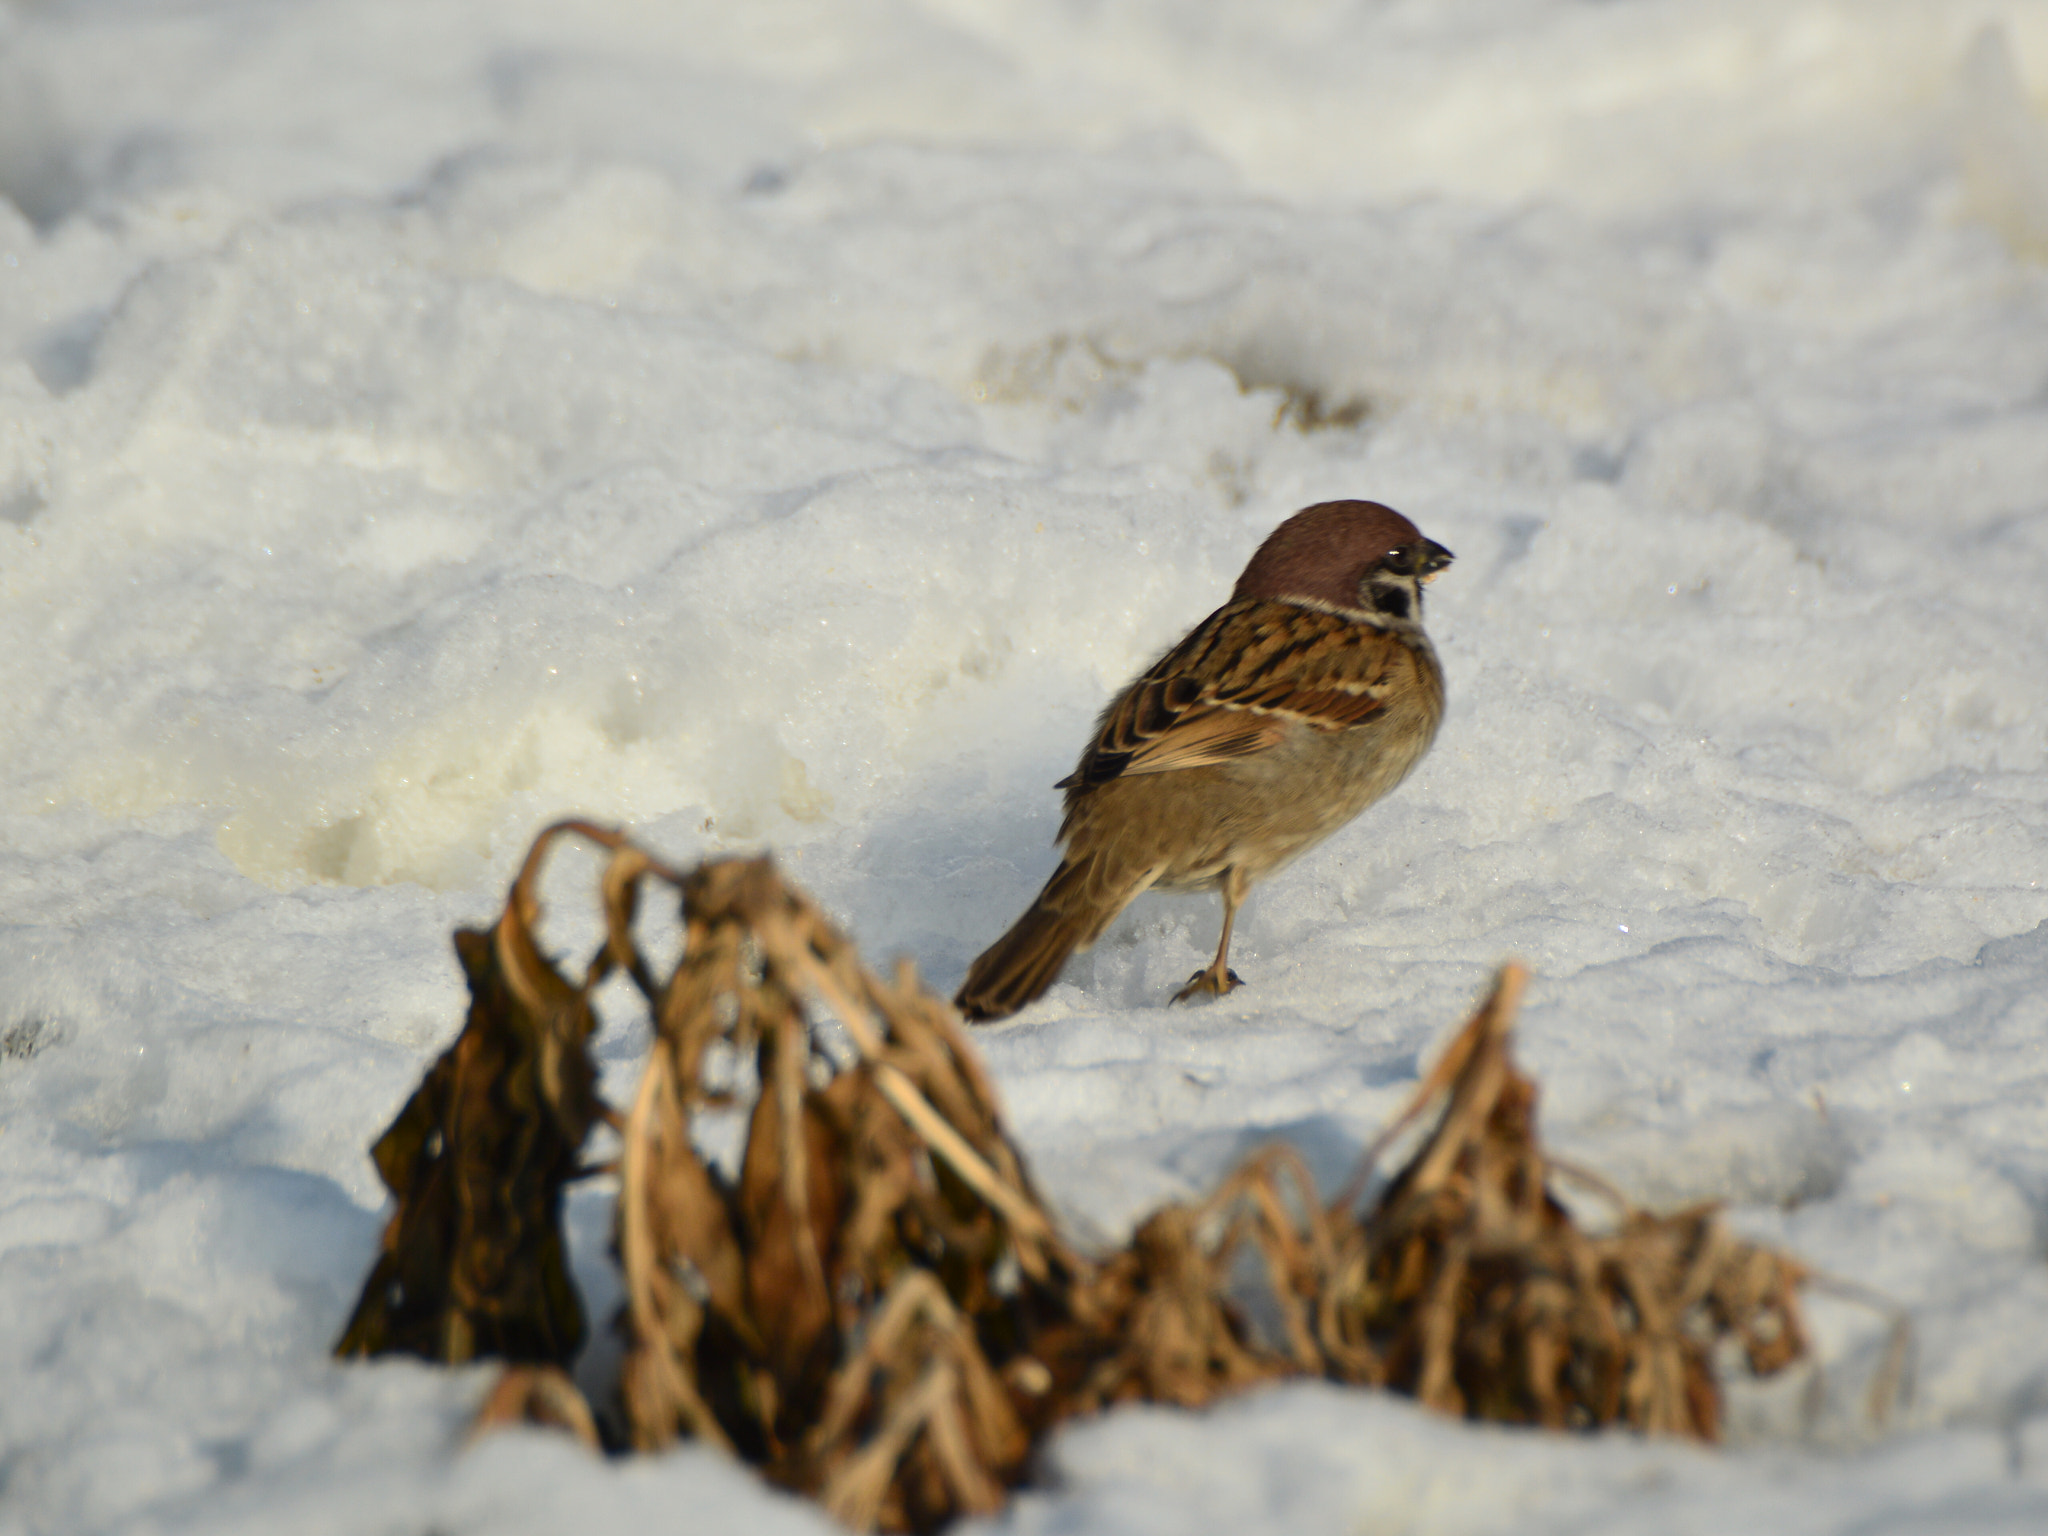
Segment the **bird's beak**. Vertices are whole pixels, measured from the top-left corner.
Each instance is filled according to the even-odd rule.
[[[1432,540],[1425,540],[1418,563],[1418,574],[1421,582],[1425,585],[1434,580],[1455,558],[1451,550]]]

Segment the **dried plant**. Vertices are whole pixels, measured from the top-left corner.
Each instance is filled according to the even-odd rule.
[[[957,1016],[903,961],[886,982],[765,857],[673,871],[614,832],[572,821],[541,835],[491,932],[456,935],[474,998],[465,1028],[373,1151],[399,1203],[340,1353],[406,1349],[450,1362],[488,1353],[511,1358],[478,1423],[553,1422],[594,1443],[590,1411],[562,1370],[584,1333],[558,1230],[560,1197],[600,1107],[587,1054],[593,989],[614,971],[629,975],[648,1003],[652,1049],[620,1134],[615,1246],[625,1288],[616,1441],[650,1450],[687,1435],[736,1454],[858,1529],[929,1531],[960,1515],[992,1512],[1026,1475],[1031,1446],[1059,1421],[1129,1399],[1199,1406],[1252,1385],[1304,1374],[1403,1391],[1449,1413],[1562,1428],[1613,1424],[1713,1439],[1721,1423],[1715,1349],[1734,1339],[1756,1373],[1777,1371],[1806,1352],[1798,1305],[1802,1266],[1731,1235],[1710,1206],[1657,1217],[1634,1209],[1593,1177],[1546,1157],[1535,1135],[1536,1090],[1508,1051],[1524,972],[1509,965],[1336,1203],[1323,1205],[1298,1154],[1273,1146],[1246,1160],[1205,1202],[1155,1211],[1122,1250],[1091,1263],[1064,1244],[1035,1193]],[[607,936],[579,985],[567,981],[536,948],[538,869],[565,832],[609,850],[600,888]],[[683,956],[666,980],[654,974],[634,935],[649,882],[681,898]],[[730,1174],[699,1149],[702,1115],[745,1112],[744,1149]],[[1605,1192],[1617,1211],[1611,1230],[1585,1231],[1552,1191],[1560,1176]],[[1367,1209],[1363,1191],[1388,1144],[1432,1112],[1436,1123]],[[1251,1266],[1263,1275],[1271,1326],[1253,1327],[1239,1293]]]
[[[584,1313],[567,1269],[559,1216],[563,1186],[579,1172],[580,1148],[600,1110],[587,1043],[596,1025],[588,994],[607,966],[595,964],[583,987],[571,986],[540,954],[534,939],[537,874],[558,828],[537,839],[492,930],[458,930],[454,941],[473,996],[464,1028],[371,1151],[380,1175],[398,1202],[354,1312],[335,1350],[343,1356],[403,1351],[450,1364],[490,1355],[523,1362],[567,1364],[586,1337]]]
[[[608,936],[602,962],[624,968],[647,996],[655,1033],[648,1063],[623,1126],[615,1244],[626,1287],[621,1398],[626,1439],[648,1450],[684,1433],[733,1450],[785,1485],[818,1495],[853,1523],[928,1530],[956,1513],[992,1509],[1022,1472],[1031,1437],[1011,1398],[1038,1378],[1021,1350],[1039,1315],[1059,1313],[1062,1288],[1086,1268],[1058,1239],[999,1124],[995,1096],[949,1006],[921,988],[907,963],[889,983],[867,971],[846,939],[762,859],[723,861],[680,875],[618,837],[577,825],[612,851],[602,884]],[[728,1179],[695,1146],[694,1117],[732,1104],[731,1088],[712,1079],[750,1055],[757,1083],[737,1177]],[[684,957],[667,981],[656,980],[632,937],[641,888],[651,878],[681,893]],[[1017,1364],[1020,1389],[1000,1383],[990,1353]],[[842,1055],[828,1050],[828,1021],[843,1029]]]
[[[1557,1428],[1624,1424],[1641,1431],[1717,1438],[1721,1410],[1712,1352],[1723,1337],[1739,1339],[1753,1371],[1768,1375],[1807,1353],[1797,1297],[1808,1272],[1793,1260],[1735,1238],[1707,1205],[1660,1217],[1631,1208],[1601,1182],[1547,1160],[1536,1136],[1536,1086],[1514,1066],[1508,1041],[1526,973],[1505,966],[1485,1003],[1444,1052],[1408,1107],[1373,1152],[1442,1100],[1436,1127],[1362,1220],[1349,1217],[1361,1181],[1331,1212],[1336,1258],[1318,1313],[1333,1376],[1405,1391],[1448,1413]],[[1616,1229],[1596,1236],[1579,1226],[1551,1191],[1553,1171],[1591,1183],[1620,1208]]]
[[[1198,1408],[1223,1395],[1284,1376],[1318,1372],[1322,1362],[1310,1330],[1311,1306],[1320,1277],[1329,1272],[1328,1225],[1315,1202],[1314,1182],[1294,1151],[1277,1145],[1254,1155],[1202,1206],[1167,1205],[1138,1225],[1128,1248],[1115,1255],[1079,1288],[1074,1312],[1093,1344],[1113,1340],[1114,1348],[1062,1398],[1065,1413],[1082,1412],[1122,1400],[1145,1400]],[[1248,1240],[1263,1255],[1268,1282],[1285,1320],[1289,1351],[1282,1354],[1259,1343],[1231,1295],[1231,1273]],[[1284,1173],[1298,1202],[1290,1211],[1278,1185]],[[1296,1230],[1299,1216],[1307,1218],[1307,1236]]]
[[[624,1131],[617,1243],[627,1291],[623,1399],[632,1443],[648,1449],[684,1432],[734,1447],[784,1485],[816,1494],[851,1523],[927,1530],[955,1514],[992,1509],[1021,1473],[1030,1438],[989,1357],[1017,1355],[1037,1313],[1057,1306],[1059,1284],[1083,1268],[1056,1236],[999,1124],[996,1098],[949,1006],[921,988],[907,962],[888,983],[863,968],[852,946],[763,859],[710,864],[681,879],[685,956],[667,985],[651,989],[656,1042]],[[697,1153],[691,1118],[724,1097],[707,1082],[708,1056],[715,1045],[754,1053],[758,1083],[738,1178],[729,1184]],[[814,1005],[843,1028],[848,1057],[835,1061],[809,1011]]]

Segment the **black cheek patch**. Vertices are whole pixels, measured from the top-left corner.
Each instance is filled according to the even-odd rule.
[[[1377,611],[1393,617],[1405,619],[1410,616],[1412,606],[1409,593],[1402,587],[1391,585],[1373,587],[1369,593],[1372,605]]]

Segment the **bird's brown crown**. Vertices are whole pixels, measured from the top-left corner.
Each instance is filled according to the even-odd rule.
[[[1273,530],[1253,556],[1235,586],[1232,599],[1265,598],[1311,599],[1346,608],[1358,606],[1361,583],[1368,571],[1395,551],[1427,543],[1412,521],[1390,508],[1374,502],[1348,500],[1319,503],[1296,513]]]

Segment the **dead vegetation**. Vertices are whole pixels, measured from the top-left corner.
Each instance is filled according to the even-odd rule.
[[[1722,1416],[1712,1354],[1721,1339],[1738,1339],[1753,1372],[1770,1375],[1807,1353],[1797,1294],[1808,1273],[1795,1261],[1732,1236],[1709,1205],[1662,1217],[1632,1209],[1608,1190],[1619,1220],[1611,1231],[1593,1236],[1577,1224],[1551,1191],[1553,1171],[1535,1135],[1536,1087],[1513,1065],[1508,1040],[1525,973],[1510,965],[1481,1009],[1443,1053],[1391,1135],[1439,1099],[1446,1101],[1437,1126],[1361,1221],[1338,1220],[1336,1269],[1323,1300],[1328,1355],[1343,1378],[1392,1387],[1448,1413],[1562,1429],[1622,1424],[1641,1431],[1717,1439]]]
[[[646,986],[656,1025],[653,1051],[625,1126],[616,1240],[628,1298],[621,1393],[630,1443],[651,1450],[684,1433],[736,1450],[778,1483],[816,1496],[853,1526],[927,1529],[958,1513],[991,1510],[1021,1474],[1030,1441],[1018,1403],[989,1357],[1016,1355],[1039,1310],[1055,1302],[1079,1264],[1059,1242],[999,1125],[995,1098],[951,1009],[921,988],[907,962],[888,983],[864,969],[850,944],[763,859],[710,864],[680,879],[686,928],[684,959],[667,984]],[[693,1147],[691,1118],[720,1097],[706,1085],[706,1056],[719,1045],[755,1057],[758,1079],[738,1179],[727,1184]],[[835,1060],[810,1016],[813,1006],[839,1023],[852,1055]],[[625,943],[626,900],[613,902],[614,944]]]
[[[566,1365],[582,1345],[586,1329],[581,1303],[569,1276],[560,1221],[561,1191],[578,1170],[581,1148],[600,1111],[586,1042],[597,1025],[587,997],[609,964],[595,964],[583,987],[572,986],[541,956],[533,937],[539,909],[533,889],[554,829],[537,839],[499,920],[488,933],[458,930],[454,942],[473,997],[464,1028],[371,1151],[379,1173],[398,1202],[352,1318],[335,1349],[343,1356],[405,1351],[452,1364],[487,1355],[525,1363]]]
[[[1358,397],[1345,398],[1332,403],[1317,388],[1295,385],[1280,386],[1283,398],[1274,413],[1273,424],[1276,431],[1286,426],[1304,434],[1333,430],[1351,430],[1361,425],[1370,414],[1370,404]]]
[[[478,1422],[550,1422],[618,1449],[651,1450],[689,1436],[736,1455],[856,1528],[920,1531],[1000,1507],[1043,1433],[1062,1420],[1133,1399],[1196,1407],[1259,1383],[1303,1375],[1401,1391],[1449,1414],[1566,1429],[1611,1425],[1713,1440],[1722,1422],[1715,1353],[1731,1339],[1759,1375],[1804,1355],[1798,1263],[1733,1237],[1709,1206],[1655,1217],[1611,1194],[1612,1226],[1587,1232],[1553,1193],[1554,1179],[1600,1182],[1546,1159],[1535,1134],[1536,1091],[1508,1050],[1524,973],[1510,965],[1336,1202],[1325,1205],[1296,1153],[1273,1146],[1246,1160],[1205,1203],[1157,1210],[1118,1253],[1086,1257],[1064,1243],[1002,1126],[997,1099],[956,1015],[903,962],[886,982],[767,859],[717,861],[681,874],[607,829],[567,822],[541,834],[491,932],[456,935],[474,999],[465,1028],[373,1151],[399,1204],[338,1353],[409,1351],[449,1362],[496,1354],[514,1362]],[[620,1129],[614,1253],[625,1281],[618,1397],[594,1416],[564,1373],[584,1331],[563,1255],[558,1204],[598,1118]],[[568,981],[535,946],[537,872],[555,838],[576,833],[609,851],[600,891],[607,936],[578,984]],[[642,1081],[623,1116],[598,1106],[588,1055],[594,987],[620,971],[644,996],[653,1039]],[[635,938],[635,917],[649,882],[681,896],[683,955],[670,976],[656,976]],[[728,1175],[699,1147],[699,1118],[715,1110],[747,1117],[738,1170]],[[1364,1197],[1388,1144],[1434,1113],[1433,1128],[1369,1203]],[[1242,1292],[1253,1268],[1275,1323],[1254,1327]]]

